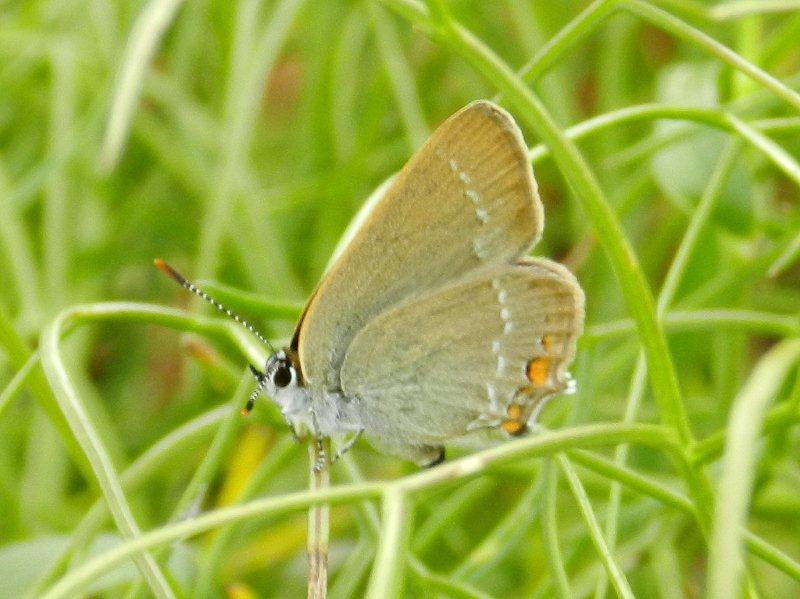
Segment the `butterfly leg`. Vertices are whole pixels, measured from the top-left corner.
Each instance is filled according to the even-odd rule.
[[[360,438],[364,431],[363,427],[357,431],[355,435],[341,446],[334,455],[331,460],[331,465],[335,464],[339,459],[349,451]]]
[[[316,446],[316,459],[312,470],[317,473],[325,469],[327,465],[327,455],[324,444],[324,438],[321,432],[316,413],[312,408],[309,408],[309,412],[314,430],[313,433]]]
[[[282,412],[282,415],[286,424],[292,435],[294,439],[298,444],[302,442],[290,419],[287,414]]]
[[[438,447],[431,447],[428,449],[438,451],[438,454],[434,457],[428,462],[421,465],[424,468],[431,468],[440,464],[445,461],[445,449],[443,445]]]

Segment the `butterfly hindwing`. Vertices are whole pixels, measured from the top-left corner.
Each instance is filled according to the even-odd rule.
[[[406,301],[377,316],[355,336],[347,352],[341,372],[342,391],[352,401],[358,401],[367,435],[411,447],[434,446],[477,427],[499,425],[511,434],[521,431],[532,412],[549,396],[565,389],[565,369],[571,363],[583,320],[583,294],[575,278],[563,267],[547,259],[530,259],[511,265],[489,266],[466,275],[439,290]]]

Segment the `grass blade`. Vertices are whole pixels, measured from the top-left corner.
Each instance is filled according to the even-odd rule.
[[[40,342],[40,350],[41,362],[56,399],[71,429],[93,470],[117,526],[124,537],[136,539],[140,533],[112,463],[88,415],[85,411],[78,395],[72,385],[60,356],[59,343],[63,331],[68,324],[69,312],[62,312],[54,321],[43,330]],[[149,554],[142,553],[136,555],[133,559],[154,595],[160,598],[175,597],[164,574]]]

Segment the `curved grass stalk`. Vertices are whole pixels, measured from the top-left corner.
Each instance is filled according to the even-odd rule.
[[[109,509],[117,527],[125,538],[138,539],[140,533],[110,458],[104,448],[103,444],[71,382],[60,355],[59,343],[64,330],[68,328],[72,313],[69,309],[63,312],[43,330],[40,341],[40,354],[42,365],[57,402],[82,450],[86,456],[108,504]],[[162,598],[170,598],[174,595],[164,574],[151,555],[144,552],[132,556],[140,572],[155,596]]]
[[[398,36],[393,23],[380,5],[374,2],[367,2],[367,8],[370,14],[373,29],[377,38],[377,45],[387,73],[387,77],[395,96],[395,100],[403,120],[409,149],[413,152],[422,145],[429,136],[429,131],[419,99],[413,75],[407,62],[399,51],[400,45]]]
[[[132,302],[101,302],[99,303],[78,305],[64,311],[64,328],[61,333],[67,335],[80,325],[96,322],[111,322],[115,321],[153,324],[179,330],[205,335],[220,342],[229,344],[237,349],[249,360],[260,364],[265,358],[263,347],[235,322],[226,319],[200,316],[187,311],[163,307],[158,305]]]
[[[306,491],[287,494],[279,497],[255,500],[242,505],[222,508],[179,522],[168,524],[129,540],[100,555],[89,560],[65,576],[42,596],[46,599],[74,596],[92,580],[130,557],[148,549],[241,520],[270,515],[274,516],[303,509],[323,503],[338,504],[383,497],[385,493],[394,493],[404,497],[411,493],[476,476],[495,466],[525,458],[530,459],[578,448],[613,445],[620,443],[638,443],[663,450],[677,459],[682,459],[682,450],[669,431],[662,426],[637,424],[629,426],[614,424],[596,424],[548,433],[498,446],[439,466],[433,469],[390,482],[362,483],[336,487],[316,492]],[[399,526],[397,505],[392,504],[395,518],[391,526]]]
[[[691,444],[693,440],[677,380],[676,374],[661,326],[656,316],[652,295],[633,251],[595,176],[582,156],[555,123],[537,97],[506,64],[470,32],[455,22],[446,28],[437,28],[432,22],[427,11],[411,0],[384,0],[386,4],[396,9],[404,16],[453,49],[470,63],[502,92],[551,149],[555,161],[580,200],[590,222],[594,228],[610,261],[629,311],[636,322],[647,361],[653,393],[659,406],[662,420],[674,429],[682,443]],[[686,474],[694,495],[706,511],[710,506],[710,488],[708,480],[700,473],[687,469]]]
[[[607,575],[618,596],[627,599],[633,599],[634,596],[621,568],[617,565],[610,549],[606,543],[600,525],[595,516],[588,497],[583,486],[568,459],[562,453],[555,457],[561,470],[564,474],[575,498],[593,544],[603,565]]]
[[[679,285],[690,259],[694,253],[701,233],[706,227],[731,173],[740,149],[738,140],[729,143],[727,148],[723,152],[683,237],[669,268],[657,301],[656,309],[658,318],[662,319],[668,308],[676,296]],[[640,353],[632,376],[623,422],[635,421],[643,395],[647,371],[647,366],[644,355]],[[605,525],[608,543],[612,550],[616,542],[618,517],[621,501],[621,486],[612,483]],[[629,450],[628,446],[620,446],[615,451],[615,460],[622,465],[627,461]],[[605,579],[599,582],[596,596],[601,597],[605,596]],[[703,518],[699,522],[702,531],[706,534],[707,522]]]
[[[127,541],[107,552],[95,557],[68,574],[42,596],[48,599],[72,596],[98,576],[126,560],[129,556],[146,549],[198,534],[231,523],[268,515],[275,516],[293,511],[298,511],[320,503],[341,504],[381,497],[388,486],[401,487],[404,479],[387,483],[359,483],[331,488],[324,492],[315,493],[307,491],[288,494],[280,497],[260,499],[238,506],[217,509],[185,521],[168,525],[144,534],[136,540]],[[574,459],[609,475],[616,473],[618,479],[645,493],[690,513],[695,508],[689,500],[655,482],[600,458],[587,461],[582,457],[585,452],[572,454]],[[748,534],[748,548],[756,546],[754,553],[763,557],[778,567],[788,570],[800,581],[800,566],[758,538]],[[600,427],[580,427],[569,435],[575,444],[601,444],[609,442],[611,424]],[[549,454],[571,449],[560,442],[554,444],[543,436],[564,438],[565,432],[548,433],[536,438],[540,441],[528,447],[530,456]],[[651,440],[652,426],[636,425],[626,428],[627,437],[616,441],[634,441],[644,436]],[[465,476],[475,475],[473,468],[457,468]],[[511,451],[503,459],[518,459],[517,451]],[[495,449],[508,449],[514,443]],[[470,459],[462,458],[459,463]]]
[[[569,599],[574,596],[571,589],[558,539],[557,510],[558,472],[553,462],[549,461],[545,466],[545,479],[544,502],[542,520],[542,539],[545,546],[545,555],[550,567],[551,577],[558,596],[562,599]]]
[[[572,140],[579,140],[606,129],[620,124],[645,120],[680,120],[704,124],[720,130],[737,133],[762,153],[780,170],[800,186],[800,165],[789,153],[765,135],[762,130],[781,130],[787,127],[794,130],[798,125],[793,118],[789,123],[784,119],[766,119],[749,124],[731,113],[716,109],[690,108],[652,104],[631,106],[593,117],[565,130],[565,135]],[[529,158],[535,165],[550,155],[550,150],[545,144],[539,144],[529,150]]]
[[[713,599],[720,599],[734,596],[737,592],[742,565],[741,549],[743,542],[742,528],[746,521],[747,509],[756,468],[756,442],[767,407],[774,398],[791,369],[800,359],[800,340],[795,339],[782,342],[769,351],[761,360],[734,402],[729,419],[728,434],[723,461],[713,525],[707,578],[708,596]]]
[[[379,483],[363,483],[365,484],[334,487],[324,492],[305,491],[286,494],[280,497],[260,499],[238,506],[223,508],[207,512],[199,516],[168,525],[144,534],[133,540],[129,540],[98,556],[89,560],[68,574],[42,595],[42,599],[55,599],[75,596],[98,576],[116,566],[132,556],[152,548],[169,543],[182,538],[186,538],[229,524],[248,519],[270,515],[277,516],[323,503],[340,504],[362,499],[380,497],[384,486]]]
[[[478,452],[451,462],[446,462],[432,469],[407,476],[391,484],[406,492],[417,492],[427,488],[435,487],[447,482],[477,476],[494,466],[522,459],[529,459],[568,450],[572,448],[611,445],[628,442],[658,448],[674,459],[678,463],[684,463],[683,449],[673,432],[664,426],[645,424],[615,424],[592,424],[539,434]]]
[[[38,352],[33,352],[24,364],[15,374],[0,394],[0,417],[6,408],[23,388],[27,383],[31,374],[39,363],[39,357]]]
[[[190,446],[220,423],[229,410],[223,406],[208,411],[185,423],[159,440],[135,460],[120,475],[120,480],[123,490],[129,493],[134,490],[159,467],[169,460],[174,459],[186,446]],[[40,579],[33,591],[33,595],[39,595],[43,590],[68,564],[70,558],[78,549],[88,547],[108,515],[107,505],[103,498],[98,498],[74,529],[70,540],[62,554],[48,571]]]
[[[379,536],[377,553],[369,583],[365,596],[369,599],[388,599],[399,597],[401,593],[410,526],[408,500],[401,489],[392,488],[384,491],[382,501],[382,518],[381,531]]]
[[[219,170],[214,179],[200,233],[199,251],[196,263],[196,271],[201,276],[214,276],[220,247],[237,187],[237,180],[239,172],[246,161],[258,112],[258,107],[269,73],[286,41],[295,18],[303,5],[303,0],[281,0],[273,10],[271,18],[257,40],[253,31],[260,2],[248,0],[237,13],[235,35],[230,56],[229,75],[224,103],[221,129]]]
[[[691,25],[663,10],[640,0],[596,0],[563,28],[544,46],[520,72],[522,78],[529,83],[535,80],[543,74],[563,56],[565,52],[592,33],[616,10],[623,10],[633,13],[681,39],[688,41],[721,60],[730,66],[766,88],[792,106],[800,110],[800,95],[775,78],[727,47]]]
[[[54,333],[56,345],[59,338],[71,332],[79,325],[99,321],[117,320],[132,322],[148,322],[189,331],[202,332],[233,343],[245,354],[257,362],[263,360],[263,349],[240,328],[230,321],[199,317],[185,312],[151,305],[120,302],[111,302],[74,307],[61,313],[58,319],[58,331]],[[195,504],[208,485],[231,442],[239,420],[237,409],[229,410],[228,424],[219,430],[205,458],[182,495],[173,514],[173,518],[181,517],[190,506]],[[238,407],[253,385],[249,374],[245,374],[233,401]],[[114,521],[120,526],[120,519],[124,514],[124,507],[120,507]],[[138,595],[142,589],[139,585],[134,585],[133,596]],[[115,474],[108,492],[103,489],[106,496],[113,491]],[[148,554],[147,560],[153,560]]]
[[[800,316],[784,315],[748,310],[709,309],[707,310],[688,310],[667,312],[663,319],[665,329],[669,332],[699,331],[720,328],[756,333],[766,335],[784,337],[800,336]],[[585,345],[590,346],[635,334],[635,323],[629,319],[625,319],[588,326],[581,339]]]
[[[775,78],[747,60],[740,55],[696,28],[669,13],[641,0],[617,0],[620,6],[647,20],[652,24],[680,38],[691,42],[709,54],[716,57],[730,66],[771,91],[790,105],[800,111],[800,95]]]
[[[100,155],[100,166],[105,170],[110,170],[116,165],[129,133],[133,116],[141,91],[148,66],[161,40],[184,0],[152,0],[140,12],[131,30],[115,89]]]

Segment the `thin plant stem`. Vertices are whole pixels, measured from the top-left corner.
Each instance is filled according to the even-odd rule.
[[[92,467],[77,441],[70,431],[70,426],[57,401],[40,365],[34,366],[28,378],[28,388],[34,397],[54,424],[70,456],[73,461],[90,484],[96,484]],[[22,370],[34,354],[11,323],[0,305],[0,345],[5,351],[11,364]]]
[[[212,484],[223,464],[226,456],[230,453],[243,420],[240,411],[253,387],[254,383],[252,376],[248,369],[241,375],[239,384],[227,406],[227,413],[226,417],[217,429],[210,445],[203,459],[198,466],[172,510],[168,522],[173,522],[185,519],[200,511],[204,501]],[[141,597],[144,590],[140,582],[136,582],[128,593],[129,597]],[[161,559],[160,552],[155,558]]]
[[[400,45],[397,33],[391,20],[383,7],[375,2],[369,1],[367,5],[377,40],[378,48],[405,127],[408,146],[413,151],[420,147],[429,136],[429,132],[418,96],[417,89],[411,70],[407,62],[399,51]]]
[[[330,507],[326,504],[319,504],[309,508],[308,519],[308,533],[307,550],[309,566],[308,575],[308,599],[324,599],[327,595],[328,573],[328,559]],[[322,445],[312,441],[308,444],[309,466],[309,492],[324,491],[330,487],[330,440],[325,440]]]
[[[148,65],[167,29],[172,22],[184,0],[151,0],[145,8],[141,10],[131,30],[126,47],[122,68],[120,69],[100,155],[101,168],[108,170],[112,169],[118,161],[125,144],[142,87]]]
[[[382,527],[378,545],[378,551],[367,591],[365,596],[369,599],[379,599],[399,597],[403,579],[404,561],[406,546],[408,542],[409,520],[408,500],[401,489],[391,489],[384,492],[382,504]]]
[[[551,576],[558,596],[562,599],[568,599],[573,596],[563,560],[563,554],[560,548],[558,538],[557,511],[558,479],[558,471],[552,461],[548,461],[545,467],[545,474],[546,480],[545,485],[543,514],[541,519],[542,523],[542,536],[545,547],[545,554],[550,567]]]
[[[61,359],[59,343],[71,315],[68,310],[60,314],[50,325],[43,330],[40,342],[40,355],[43,368],[59,406],[91,466],[108,504],[109,509],[120,532],[127,538],[138,539],[140,532],[120,483],[118,476],[101,440],[90,419]],[[155,596],[162,598],[175,597],[164,573],[150,554],[142,553],[132,557],[147,584]]]
[[[552,455],[561,451],[571,451],[578,446],[604,445],[637,440],[646,443],[654,443],[654,437],[661,436],[652,425],[633,425],[619,430],[619,425],[599,427],[595,426],[576,427],[573,431],[548,432],[531,439],[511,443],[442,465],[437,468],[449,467],[446,476],[430,476],[436,469],[395,481],[389,484],[379,482],[363,483],[332,487],[326,491],[315,493],[307,491],[286,494],[281,496],[254,500],[242,505],[217,509],[184,521],[166,525],[144,534],[138,539],[125,542],[106,552],[93,558],[69,573],[41,596],[47,599],[73,596],[89,582],[131,556],[147,549],[235,522],[270,515],[274,517],[323,503],[336,504],[356,502],[382,497],[388,489],[414,491],[476,475],[476,456],[479,464],[483,459],[481,454],[489,454],[493,464],[520,460],[519,445],[524,443],[527,456]],[[764,541],[756,541],[772,563],[785,567],[788,572],[797,572],[796,578],[800,581],[800,566],[773,550]],[[676,507],[685,504],[691,505],[686,498],[673,501]],[[623,480],[636,481],[642,478],[628,473]],[[618,467],[607,461],[608,472],[618,471]],[[660,495],[669,498],[675,494],[665,488]],[[659,488],[658,485],[645,483],[643,490]]]
[[[594,514],[587,494],[577,475],[566,456],[558,454],[555,458],[571,489],[578,505],[592,541],[608,576],[618,596],[628,599],[632,599],[634,596],[627,580],[616,562],[603,537],[600,525]]]
[[[20,369],[15,374],[0,394],[0,417],[3,412],[13,400],[21,391],[27,383],[31,374],[39,364],[39,359],[38,352],[34,352]]]
[[[211,410],[185,423],[155,443],[119,475],[123,489],[128,493],[135,491],[157,468],[181,453],[185,447],[195,443],[198,437],[206,435],[221,422],[228,413],[226,406]],[[108,516],[107,505],[102,497],[97,499],[75,528],[68,545],[62,554],[39,580],[33,588],[32,595],[39,595],[68,564],[70,557],[80,549],[87,547]]]
[[[582,156],[553,120],[545,107],[538,98],[504,62],[469,31],[455,22],[446,28],[438,28],[433,24],[427,11],[412,0],[385,0],[386,4],[433,36],[447,45],[469,62],[507,97],[510,103],[517,107],[522,117],[540,136],[551,149],[555,161],[573,189],[596,232],[614,271],[628,309],[636,323],[647,361],[651,385],[663,421],[673,429],[682,443],[691,444],[694,440],[689,424],[673,364],[660,321],[657,317],[652,294],[632,248],[624,233],[595,176]],[[706,511],[712,502],[710,484],[704,474],[688,469],[684,472],[698,502]]]
[[[721,196],[740,150],[740,142],[736,140],[730,142],[720,158],[697,208],[691,220],[668,271],[658,298],[656,306],[658,317],[662,318],[676,295],[684,273],[697,245],[701,233],[707,226],[717,202]],[[623,421],[627,423],[636,420],[644,391],[647,368],[644,354],[640,353],[632,377]],[[621,488],[619,484],[613,483],[611,487],[605,525],[605,536],[612,552],[616,543],[618,518],[621,501]],[[622,465],[628,460],[629,446],[622,445],[615,449],[615,460]],[[607,579],[601,577],[594,597],[605,597]]]
[[[800,316],[792,315],[783,315],[753,310],[703,309],[701,310],[679,310],[667,312],[664,316],[664,327],[669,332],[700,331],[714,329],[726,329],[753,332],[767,336],[790,337],[800,335]],[[635,324],[628,319],[588,326],[580,342],[590,346],[635,334]]]
[[[235,37],[230,57],[229,75],[223,111],[220,144],[220,166],[208,199],[208,206],[201,229],[201,236],[196,264],[199,276],[213,276],[216,270],[220,246],[228,223],[230,207],[233,203],[237,180],[251,143],[258,106],[269,73],[278,58],[279,53],[287,39],[293,22],[303,4],[303,0],[281,0],[275,7],[270,20],[258,37],[254,29],[258,20],[256,16],[260,3],[253,0],[246,0],[237,12]]]
[[[800,340],[795,339],[785,341],[775,346],[760,360],[751,376],[734,402],[729,419],[729,431],[722,466],[722,472],[715,512],[707,576],[708,596],[713,599],[734,596],[737,591],[743,563],[741,552],[743,541],[742,528],[746,519],[746,513],[756,469],[756,440],[769,402],[773,401],[785,378],[800,359]]]

